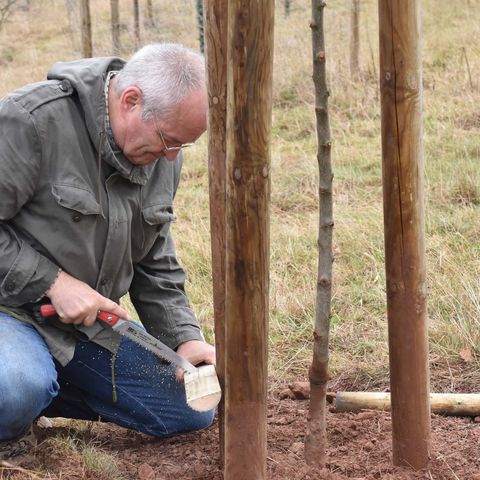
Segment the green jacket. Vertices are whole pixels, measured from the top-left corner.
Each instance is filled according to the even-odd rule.
[[[169,227],[174,218],[172,204],[179,180],[182,161],[181,154],[174,163],[162,157],[149,166],[133,166],[120,151],[112,147],[105,132],[105,107],[104,84],[107,71],[121,69],[125,62],[117,58],[109,57],[54,64],[48,75],[49,80],[25,86],[0,100],[0,305],[34,325],[45,339],[53,356],[63,365],[71,360],[77,339],[91,340],[115,352],[119,342],[118,334],[97,324],[91,327],[65,325],[61,323],[38,325],[31,314],[30,304],[38,302],[53,282],[60,268],[77,279],[82,280],[103,295],[116,301],[128,292],[142,323],[149,332],[173,348],[188,340],[202,339],[201,333],[184,291],[184,273],[177,261]]]

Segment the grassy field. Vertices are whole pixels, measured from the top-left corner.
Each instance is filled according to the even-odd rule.
[[[432,358],[437,362],[456,362],[463,348],[476,355],[480,344],[480,233],[479,112],[477,106],[480,99],[480,25],[476,18],[480,1],[460,0],[452,10],[450,1],[424,1],[424,107],[426,187],[426,243],[428,259],[429,310]],[[326,11],[327,46],[333,146],[335,219],[334,246],[335,250],[331,364],[333,377],[357,375],[374,383],[385,383],[387,363],[379,102],[378,75],[377,5],[374,0],[361,1],[361,80],[352,81],[349,71],[349,1],[331,2]],[[276,16],[272,155],[270,364],[272,377],[278,382],[305,376],[310,358],[316,275],[316,242],[318,217],[315,119],[312,110],[310,2],[295,0],[290,17],[285,16],[279,1]],[[0,33],[0,95],[27,82],[41,80],[52,62],[80,57],[77,17],[71,20],[74,31],[69,33],[64,1],[50,0],[46,2],[32,1],[30,11],[16,11]],[[179,221],[173,226],[180,258],[188,273],[188,293],[209,339],[213,339],[206,142],[204,137],[199,146],[188,152],[181,187],[175,203]],[[198,47],[194,2],[166,0],[156,7],[156,27],[142,30],[142,42],[175,41]],[[108,3],[92,1],[94,55],[107,55],[111,52]],[[123,56],[128,57],[133,50],[130,2],[122,1],[121,6]]]
[[[454,388],[458,382],[451,373],[445,384],[442,372],[459,364],[474,385],[478,383],[480,344],[480,152],[480,45],[479,0],[458,0],[453,8],[448,0],[424,0],[424,106],[426,185],[426,238],[432,371],[439,372],[431,383],[439,388]],[[349,71],[349,0],[330,2],[326,11],[327,46],[334,167],[335,258],[331,340],[331,382],[361,389],[385,387],[388,383],[381,171],[377,3],[373,0],[361,1],[361,80],[352,81]],[[316,243],[318,219],[316,141],[311,72],[310,2],[294,0],[290,17],[285,17],[279,1],[276,16],[272,160],[270,370],[273,386],[295,378],[305,378],[310,360],[316,279]],[[69,32],[64,2],[57,0],[32,0],[30,11],[16,11],[0,33],[0,96],[22,84],[42,79],[52,62],[80,57],[78,31]],[[213,340],[213,314],[210,259],[206,137],[187,154],[182,183],[175,203],[178,220],[173,229],[180,259],[188,273],[187,291],[209,339]],[[143,42],[172,41],[198,47],[194,1],[163,0],[156,5],[156,27],[142,32]],[[108,55],[111,51],[108,2],[92,1],[94,16],[94,55]],[[133,52],[131,2],[121,1],[123,56],[128,57]],[[78,19],[71,20],[74,27],[78,30]]]

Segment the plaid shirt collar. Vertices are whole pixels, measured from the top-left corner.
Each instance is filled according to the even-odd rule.
[[[105,130],[107,134],[110,143],[112,147],[117,150],[120,150],[116,143],[114,138],[113,133],[110,122],[109,111],[109,103],[108,98],[110,82],[113,77],[119,72],[115,70],[107,72],[107,75],[104,88],[105,102],[106,107],[105,108]]]

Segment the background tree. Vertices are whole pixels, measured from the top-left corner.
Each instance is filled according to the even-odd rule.
[[[120,25],[119,4],[119,0],[110,0],[111,10],[111,23],[112,41],[113,53],[118,54],[121,48],[120,37]]]
[[[153,4],[152,0],[147,0],[146,5],[146,10],[145,25],[150,28],[154,27],[155,25],[153,10]]]
[[[7,20],[13,11],[15,7],[18,2],[18,0],[0,0],[0,31],[2,27],[2,26]]]
[[[139,1],[137,0],[133,0],[133,5],[134,27],[134,38],[135,48],[138,49],[140,45],[141,40],[140,37],[140,14]]]
[[[350,71],[352,79],[358,79],[360,75],[360,62],[359,58],[360,52],[359,26],[360,6],[360,0],[351,0],[351,24],[350,47]]]
[[[87,57],[93,57],[92,36],[92,32],[90,10],[90,4],[89,0],[81,0],[80,4],[81,22],[82,56]]]
[[[203,5],[203,0],[197,0],[196,5],[197,16],[199,32],[199,39],[200,49],[203,54],[204,52],[204,26]]]
[[[65,0],[65,6],[67,14],[68,30],[72,34],[75,30],[74,25],[78,19],[74,18],[76,17],[76,1],[74,0]]]

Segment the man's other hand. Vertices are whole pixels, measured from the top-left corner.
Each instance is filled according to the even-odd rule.
[[[180,345],[177,349],[177,353],[188,361],[194,365],[202,363],[212,364],[216,365],[215,349],[213,346],[203,341],[196,340],[192,340],[184,343]]]
[[[177,349],[177,353],[195,366],[202,363],[212,364],[215,365],[216,363],[215,348],[211,345],[203,341],[195,340],[191,340],[180,345]],[[183,369],[177,369],[177,380],[182,382],[183,376]]]
[[[105,311],[113,314],[125,319],[130,319],[129,313],[113,301],[103,296],[85,283],[61,271],[56,280],[46,293],[46,295],[51,301],[57,312],[59,318],[63,323],[68,324],[92,326],[96,320],[97,314],[99,310]]]

